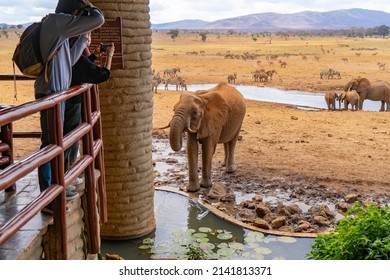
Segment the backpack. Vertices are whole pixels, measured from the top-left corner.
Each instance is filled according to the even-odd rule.
[[[47,68],[47,64],[51,61],[58,52],[58,49],[50,56],[46,62],[43,61],[42,56],[40,50],[40,46],[39,42],[41,26],[44,19],[40,22],[36,22],[27,27],[22,34],[14,52],[12,59],[14,63],[14,74],[15,72],[15,64],[21,72],[25,75],[29,77],[36,78]],[[45,80],[48,80],[46,72],[45,74]]]

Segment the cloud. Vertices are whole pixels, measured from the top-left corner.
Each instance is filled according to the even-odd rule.
[[[161,23],[187,19],[200,19],[208,21],[212,21],[256,13],[272,12],[283,13],[293,13],[303,11],[327,11],[341,9],[360,8],[390,12],[390,1],[386,0],[371,1],[363,0],[315,0],[313,1],[301,0],[230,0],[150,0],[149,4],[152,23]],[[44,16],[49,13],[54,11],[57,1],[55,0],[0,0],[0,23],[18,24],[40,20]]]
[[[0,0],[0,21],[5,23],[12,24],[19,24],[41,20],[40,19],[44,16],[49,13],[54,11],[55,7],[57,3],[56,1],[28,0],[11,0],[7,1]]]

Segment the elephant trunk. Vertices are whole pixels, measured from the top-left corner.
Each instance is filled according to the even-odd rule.
[[[354,80],[353,80],[349,82],[344,86],[344,92],[346,92],[350,91],[353,84],[354,84]]]
[[[182,134],[184,131],[184,123],[181,119],[177,118],[174,117],[171,122],[170,125],[170,130],[169,137],[170,145],[173,151],[180,151],[182,147]]]

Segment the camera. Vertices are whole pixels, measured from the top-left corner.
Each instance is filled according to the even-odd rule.
[[[100,50],[101,52],[105,52],[108,48],[112,46],[112,44],[111,43],[107,44],[106,44],[101,43],[100,46]]]

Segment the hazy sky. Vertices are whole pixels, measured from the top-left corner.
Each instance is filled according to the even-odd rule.
[[[232,17],[256,13],[270,12],[285,13],[293,13],[303,11],[328,11],[342,9],[357,8],[361,8],[384,11],[390,13],[390,0],[384,0],[371,1],[353,0],[267,0],[263,1],[253,0],[156,0],[150,0],[151,20],[152,23],[161,23],[175,21],[185,19],[200,19],[210,21]],[[45,15],[54,11],[57,1],[55,0],[0,0],[0,23],[18,24],[40,20]]]

